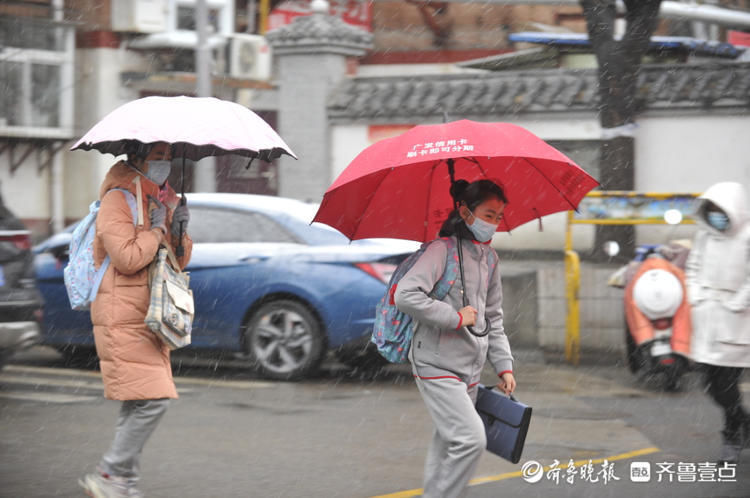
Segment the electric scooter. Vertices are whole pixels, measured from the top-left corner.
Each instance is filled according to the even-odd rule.
[[[689,250],[689,242],[679,241],[671,244],[639,247],[635,259],[610,277],[609,285],[625,289],[624,301],[626,322],[625,337],[628,367],[632,373],[643,377],[662,376],[664,389],[677,390],[682,376],[689,368],[688,356],[690,344],[690,312],[685,283],[684,266]]]

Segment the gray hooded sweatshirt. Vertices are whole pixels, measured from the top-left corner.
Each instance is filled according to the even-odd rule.
[[[448,247],[444,239],[433,241],[418,260],[399,282],[394,296],[397,308],[417,321],[409,355],[416,375],[423,379],[446,378],[456,378],[470,387],[478,383],[486,358],[490,361],[498,375],[513,369],[513,362],[509,342],[503,328],[502,287],[499,265],[488,267],[488,251],[494,250],[487,244],[481,244],[468,240],[462,240],[466,294],[469,304],[478,310],[475,331],[483,331],[487,319],[491,325],[491,332],[486,337],[477,337],[461,326],[458,312],[463,306],[460,276],[442,301],[435,299],[429,295],[445,270]]]

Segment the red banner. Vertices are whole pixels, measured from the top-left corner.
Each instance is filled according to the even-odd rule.
[[[372,3],[368,0],[329,0],[330,10],[330,14],[340,17],[344,21],[367,31],[372,31]],[[290,23],[297,17],[311,14],[310,0],[286,0],[270,12],[268,20],[268,31],[272,30]]]
[[[729,30],[727,36],[727,41],[731,44],[737,46],[741,46],[750,47],[750,33],[742,32],[733,30]]]

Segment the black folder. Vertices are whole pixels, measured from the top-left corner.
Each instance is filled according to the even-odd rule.
[[[509,397],[498,391],[479,384],[478,389],[476,408],[484,424],[487,438],[487,450],[515,464],[519,462],[523,449],[531,418],[532,408],[516,400],[512,395]]]

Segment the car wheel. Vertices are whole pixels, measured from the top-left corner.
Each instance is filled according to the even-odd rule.
[[[640,354],[626,322],[624,329],[625,331],[626,353],[626,361],[629,369],[632,374],[636,374],[641,367],[641,361]]]
[[[297,301],[284,299],[269,302],[260,306],[250,318],[244,330],[244,345],[251,364],[264,376],[280,380],[296,380],[310,375],[317,370],[325,352],[325,340],[319,322],[310,310]]]

